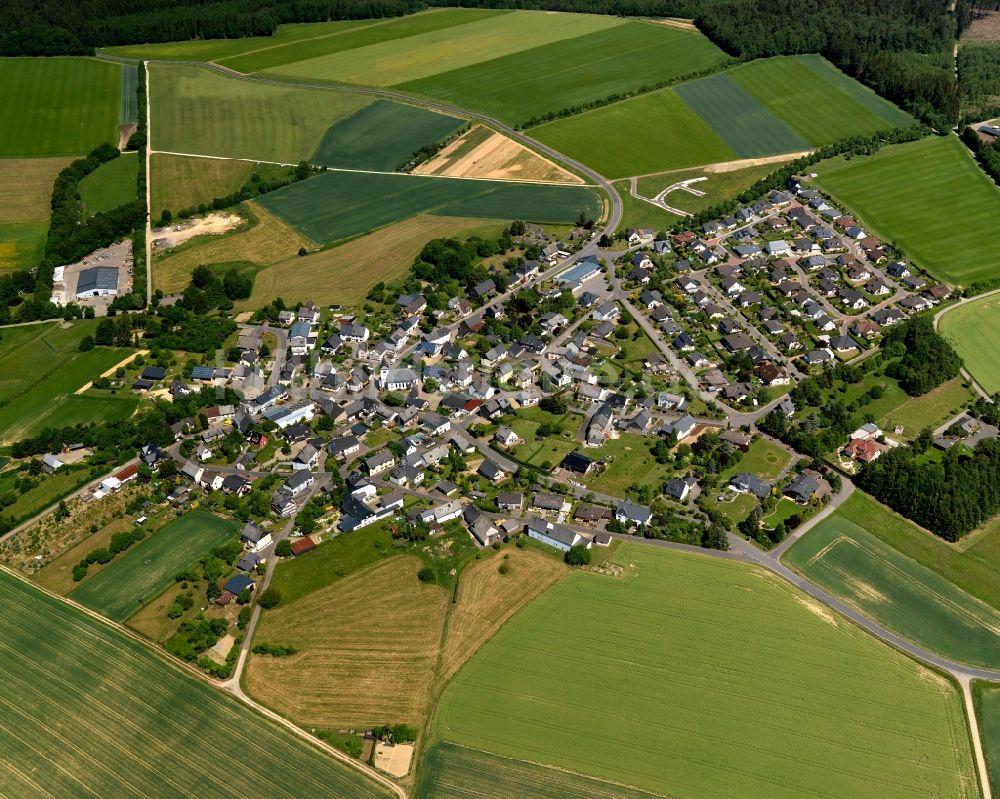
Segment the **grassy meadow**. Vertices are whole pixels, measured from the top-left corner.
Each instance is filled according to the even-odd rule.
[[[307,728],[357,728],[388,722],[421,725],[426,715],[450,595],[440,586],[420,582],[416,576],[422,565],[420,558],[409,556],[382,561],[264,615],[255,633],[255,642],[294,646],[299,652],[290,658],[252,655],[245,678],[246,690],[258,700]]]
[[[314,163],[328,167],[361,169],[394,172],[420,148],[438,141],[455,132],[464,124],[463,120],[414,106],[383,100],[376,101],[331,127],[310,160]]]
[[[177,248],[154,256],[152,271],[154,287],[166,292],[181,291],[189,284],[193,270],[200,265],[215,266],[222,272],[232,266],[242,270],[251,271],[296,257],[300,247],[314,248],[314,244],[280,219],[252,200],[241,208],[249,220],[248,224],[224,235],[195,238]]]
[[[330,243],[372,231],[421,213],[431,213],[442,216],[477,217],[488,219],[521,219],[539,222],[574,222],[582,211],[595,218],[601,214],[597,192],[585,187],[520,184],[508,182],[386,174],[327,172],[265,195],[258,200],[259,204],[285,221],[303,235],[319,243]]]
[[[606,177],[615,178],[653,173],[734,159],[738,155],[684,101],[672,87],[532,128],[529,133],[532,137],[590,166]]]
[[[50,212],[50,202],[53,183],[58,173],[72,162],[72,157],[0,158],[0,184],[5,188],[0,194],[0,270],[29,267],[37,264],[43,256]]]
[[[994,794],[1000,789],[1000,687],[992,684],[977,681],[973,683],[972,687],[980,734],[990,782]]]
[[[254,277],[253,293],[245,307],[254,308],[266,304],[277,297],[309,297],[318,304],[336,303],[346,306],[361,305],[373,285],[378,282],[391,282],[403,277],[429,239],[441,237],[463,238],[473,236],[496,237],[509,222],[426,215],[419,215],[334,247],[317,251],[302,257],[295,255],[263,268]]]
[[[150,68],[151,144],[156,150],[292,163],[309,158],[316,150],[330,126],[368,105],[371,98],[324,91],[259,84],[226,77],[197,66],[155,64]]]
[[[83,155],[102,143],[118,143],[117,135],[121,69],[119,65],[86,58],[0,58],[0,106],[3,110],[4,122],[0,127],[0,157]]]
[[[463,68],[400,84],[398,88],[490,114],[512,124],[522,123],[532,117],[704,69],[722,61],[726,55],[700,33],[642,21],[630,21],[614,27],[491,59]]]
[[[963,359],[964,366],[982,387],[991,394],[1000,390],[1000,348],[983,346],[984,342],[994,342],[1000,339],[1000,294],[980,298],[950,310],[939,319],[939,330]]]
[[[614,558],[625,568],[622,578],[576,571],[557,583],[510,621],[469,661],[443,692],[431,730],[436,738],[672,797],[732,796],[753,797],[853,796],[910,797],[923,794],[970,798],[978,794],[960,697],[954,685],[899,654],[771,576],[743,564],[628,544]],[[817,790],[816,773],[823,773],[822,791]]]
[[[624,24],[622,20],[609,16],[577,14],[555,14],[542,11],[520,11],[467,19],[463,24],[434,29],[401,38],[391,36],[392,28],[368,29],[375,39],[372,43],[301,60],[264,71],[295,77],[379,86],[387,86],[412,81],[478,64],[489,54],[495,58],[553,44]]]
[[[780,164],[769,163],[720,172],[711,172],[701,169],[682,170],[639,178],[637,182],[637,190],[640,195],[651,198],[667,187],[682,181],[700,178],[705,179],[692,184],[692,188],[704,193],[704,196],[697,196],[682,190],[674,190],[664,198],[668,205],[693,214],[734,198],[758,181],[780,168]]]
[[[191,799],[206,796],[235,799],[251,795],[285,799],[388,799],[390,794],[347,766],[325,756],[287,730],[267,720],[225,694],[169,664],[141,644],[5,572],[0,575],[0,599],[6,611],[0,621],[0,657],[5,665],[0,676],[0,741],[6,767],[0,773],[0,793],[9,796],[169,796]]]
[[[156,153],[151,156],[150,197],[151,210],[154,220],[166,209],[175,212],[204,203],[209,204],[214,198],[226,196],[240,189],[249,178],[255,166],[251,162],[220,159],[194,158]]]
[[[171,522],[155,533],[136,544],[81,583],[68,596],[116,621],[123,621],[161,593],[173,580],[175,574],[192,566],[212,549],[224,543],[239,531],[236,523],[199,510],[194,510]]]
[[[940,279],[962,286],[1000,276],[1000,252],[994,220],[1000,215],[1000,190],[985,175],[959,140],[953,136],[932,136],[916,142],[887,147],[874,156],[835,160],[816,166],[818,185],[857,215],[873,233],[898,245],[910,258]]]
[[[96,320],[77,321],[64,328],[57,322],[4,330],[0,338],[0,442],[8,443],[34,434],[47,426],[64,426],[128,418],[139,404],[132,394],[97,396],[76,395],[75,391],[126,357],[131,350],[101,347],[82,353],[77,350],[82,336],[95,332]]]
[[[85,214],[89,216],[101,212],[105,212],[137,198],[137,179],[140,165],[138,155],[130,153],[114,159],[103,164],[96,170],[85,177],[79,184],[81,198]]]
[[[821,522],[792,546],[784,556],[785,562],[808,579],[862,613],[907,639],[953,659],[981,666],[1000,667],[1000,612],[963,592],[947,579],[904,555],[869,532],[868,528],[879,523],[878,513],[865,513],[865,509],[872,510],[872,502],[857,491],[845,504],[846,510],[839,510]],[[865,525],[854,522],[861,514],[869,520]]]

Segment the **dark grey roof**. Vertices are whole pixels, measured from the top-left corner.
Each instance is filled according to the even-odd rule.
[[[91,267],[80,272],[78,277],[77,288],[78,293],[100,290],[117,290],[118,276],[118,269],[114,267]]]

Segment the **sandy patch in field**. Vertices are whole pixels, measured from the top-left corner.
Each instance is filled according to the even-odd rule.
[[[848,586],[854,593],[860,597],[878,602],[886,602],[888,598],[873,586],[859,579],[848,576],[847,581]]]
[[[838,622],[835,615],[823,605],[809,597],[797,594],[793,596],[796,601],[815,615],[832,625],[836,626]]]
[[[796,159],[805,156],[812,152],[811,150],[758,158],[741,159],[707,165],[704,169],[705,173],[720,173],[734,171],[746,168],[751,167],[775,163],[780,163]]]
[[[225,212],[212,214],[177,225],[152,230],[154,238],[153,244],[154,250],[161,251],[175,247],[193,238],[203,235],[218,235],[237,228],[244,220],[238,215]]]
[[[119,136],[118,149],[124,151],[127,144],[132,134],[136,132],[138,125],[135,123],[128,123],[119,125]]]
[[[414,744],[403,744],[389,745],[379,742],[375,744],[374,759],[374,765],[381,770],[386,772],[395,777],[402,778],[408,774],[414,751]]]
[[[414,174],[505,180],[515,180],[583,184],[583,180],[526,147],[500,133],[495,133],[464,155],[456,159],[451,158],[468,136],[476,134],[477,128],[475,127],[466,134],[448,145],[432,159],[414,169]]]

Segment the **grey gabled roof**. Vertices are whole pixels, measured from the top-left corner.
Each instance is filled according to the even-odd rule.
[[[76,289],[78,293],[100,290],[116,290],[118,281],[118,269],[114,267],[93,267],[80,271]]]

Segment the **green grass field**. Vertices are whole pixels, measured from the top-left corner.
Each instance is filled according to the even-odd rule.
[[[619,181],[614,184],[622,201],[623,209],[623,217],[620,227],[624,229],[635,228],[649,228],[655,231],[667,231],[681,218],[647,202],[631,195],[629,181]]]
[[[18,521],[30,519],[46,508],[54,504],[61,498],[71,493],[84,485],[91,479],[89,469],[85,467],[80,469],[61,468],[55,474],[40,477],[39,484],[27,491],[17,491],[14,484],[15,480],[22,475],[17,472],[9,472],[0,478],[0,494],[13,490],[17,496],[14,503],[2,509],[5,516]]]
[[[809,143],[785,122],[774,115],[751,95],[734,79],[732,71],[682,84],[677,87],[677,93],[738,156],[746,158],[772,155],[809,149]]]
[[[803,55],[758,60],[736,67],[728,73],[730,78],[766,109],[813,146],[821,146],[849,136],[868,135],[895,127],[910,127],[914,122],[913,118],[866,87],[844,74],[819,55]]]
[[[659,464],[649,450],[650,439],[644,436],[624,433],[618,438],[607,442],[603,447],[584,450],[587,456],[599,460],[604,460],[608,464],[604,470],[592,477],[588,476],[583,481],[587,486],[595,491],[616,496],[623,496],[626,489],[636,485],[644,486],[649,485],[658,486],[672,474],[672,470],[666,466]]]
[[[561,770],[494,755],[482,751],[443,742],[435,742],[425,754],[415,799],[480,799],[485,796],[508,797],[531,797],[535,799],[661,799],[656,795],[631,789]]]
[[[128,45],[116,47],[101,48],[101,51],[124,58],[164,60],[186,60],[226,62],[227,66],[236,69],[232,61],[251,55],[264,61],[276,58],[278,53],[288,56],[287,61],[296,60],[294,53],[308,52],[305,48],[314,48],[316,55],[333,48],[337,37],[357,29],[382,25],[395,20],[377,19],[364,19],[329,22],[288,24],[279,26],[273,35],[267,36],[226,39],[190,40],[176,42]],[[238,71],[254,71],[254,69],[243,69]]]
[[[76,390],[129,355],[129,350],[99,347],[85,353],[76,352],[80,338],[94,331],[96,319],[76,323],[64,330],[56,323],[6,330],[0,338],[0,442],[8,443],[36,433],[47,426],[60,426],[128,418],[139,404],[132,394],[99,397],[75,395]]]
[[[1000,276],[1000,249],[992,245],[993,222],[1000,213],[1000,191],[985,175],[955,136],[942,136],[885,148],[874,156],[820,163],[815,169],[819,176],[816,182],[859,217],[869,230],[885,239],[893,241],[913,260],[939,278],[960,286]]]
[[[0,270],[36,266],[43,256],[50,212],[52,187],[57,174],[73,161],[71,157],[58,157],[40,158],[0,158],[0,184],[5,188],[0,194]]]
[[[759,180],[780,168],[781,164],[769,163],[722,172],[709,172],[699,169],[685,170],[640,178],[637,182],[638,193],[642,196],[652,198],[667,187],[682,181],[700,178],[705,178],[691,185],[693,189],[704,192],[704,196],[696,196],[687,191],[677,190],[673,191],[664,198],[668,205],[693,214],[734,198]]]
[[[991,394],[1000,390],[1000,348],[983,346],[983,342],[992,342],[1000,339],[1000,294],[977,299],[972,302],[953,308],[940,318],[939,330],[961,357],[967,370],[985,390]]]
[[[235,522],[218,517],[204,511],[194,510],[171,522],[154,534],[135,545],[83,583],[70,594],[71,598],[117,621],[123,621],[161,593],[173,580],[177,573],[192,566],[213,548],[219,546],[237,533],[239,527]]]
[[[495,58],[571,39],[624,24],[622,20],[607,16],[576,14],[555,14],[542,11],[520,11],[481,18],[468,17],[464,24],[441,27],[401,38],[386,38],[394,32],[389,26],[367,30],[376,39],[372,43],[289,63],[266,71],[295,77],[382,86],[412,81],[480,63],[486,53]]]
[[[137,198],[137,180],[140,163],[138,155],[129,153],[104,163],[80,182],[80,192],[85,214],[90,215],[110,210]]]
[[[329,243],[372,231],[421,213],[490,219],[522,219],[543,222],[573,222],[582,210],[596,219],[601,213],[596,192],[589,188],[520,184],[508,182],[410,176],[401,174],[382,174],[329,172],[261,196],[257,202],[307,237],[319,243]]]
[[[893,431],[896,425],[903,426],[903,433],[898,437],[913,439],[925,426],[935,429],[943,422],[955,415],[975,398],[971,389],[967,387],[963,378],[958,377],[944,383],[921,397],[904,397],[899,405],[875,419],[883,429]]]
[[[401,84],[397,88],[451,102],[459,106],[484,112],[516,125],[532,117],[704,69],[723,60],[725,55],[701,34],[653,23],[632,21],[622,25],[493,59],[460,69]]]
[[[0,599],[6,611],[0,621],[0,657],[5,665],[0,676],[0,741],[6,766],[0,773],[0,794],[14,796],[216,797],[266,796],[280,799],[387,799],[391,795],[348,767],[318,752],[305,742],[226,695],[154,655],[147,647],[8,574],[0,574]]]
[[[755,474],[765,479],[774,479],[788,463],[791,456],[787,450],[767,439],[761,437],[752,442],[747,451],[736,465],[720,473],[720,482],[728,481],[734,474],[745,472]]]
[[[325,91],[257,84],[225,77],[200,67],[156,64],[150,68],[151,144],[156,150],[294,163],[310,157],[316,150],[330,126],[368,105],[371,98]]]
[[[137,94],[138,84],[138,65],[121,65],[119,112],[119,124],[137,123],[139,110],[137,106],[138,98]]]
[[[569,574],[514,617],[464,667],[442,694],[431,730],[437,738],[674,797],[851,797],[978,796],[963,711],[956,687],[819,606],[774,577],[742,564],[633,544],[621,547],[615,558],[626,567],[622,578],[583,572]]]
[[[238,190],[250,177],[253,167],[250,162],[218,159],[191,158],[157,153],[151,156],[151,211],[155,220],[165,208],[175,212],[185,208],[196,207],[202,203],[210,203],[214,198],[225,196]]]
[[[853,496],[846,503],[855,505],[845,513],[837,512],[821,522],[793,545],[784,556],[785,562],[810,580],[857,610],[907,639],[953,659],[981,666],[1000,667],[1000,612],[964,593],[945,578],[905,556],[867,531],[867,527],[878,522],[877,515],[865,526],[852,521],[869,502]]]
[[[378,100],[329,128],[310,160],[317,164],[332,167],[362,169],[393,172],[409,159],[416,150],[440,140],[462,127],[464,120],[405,104],[382,100]]]
[[[994,794],[1000,789],[1000,687],[993,684],[976,681],[972,685],[974,699],[982,744],[986,760],[990,783]]]
[[[102,143],[117,143],[117,133],[121,69],[119,65],[83,58],[0,58],[0,106],[3,110],[4,123],[0,128],[0,157],[23,156],[83,155]]]
[[[675,89],[666,89],[559,120],[531,129],[530,136],[592,167],[606,177],[614,178],[651,173],[734,159],[737,155],[681,98]]]

